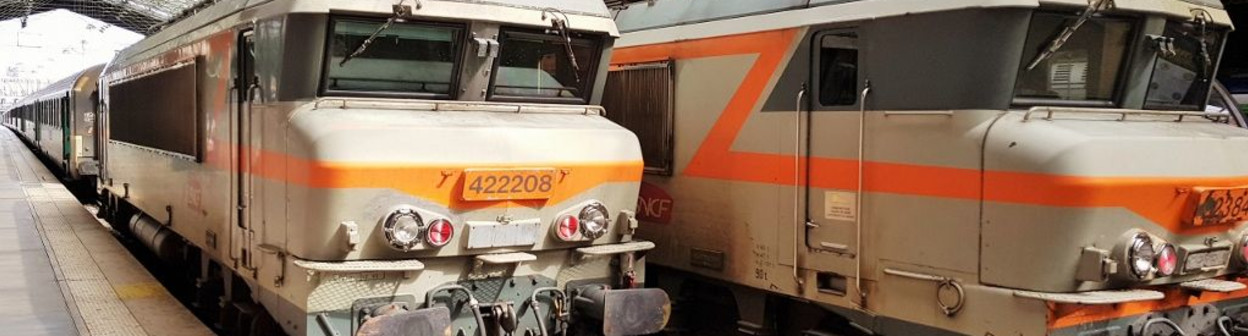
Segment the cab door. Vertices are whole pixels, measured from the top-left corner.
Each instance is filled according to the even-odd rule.
[[[859,38],[856,29],[837,29],[816,32],[812,41],[811,72],[807,87],[808,106],[805,110],[805,159],[803,180],[805,185],[805,243],[807,248],[835,258],[807,258],[808,268],[840,272],[851,272],[855,266],[851,261],[856,258],[860,226],[859,190],[862,182],[858,178],[862,150],[860,92],[864,85],[860,72]]]
[[[234,83],[233,93],[235,100],[233,105],[235,126],[233,134],[234,142],[233,150],[234,164],[233,185],[236,211],[232,228],[232,240],[231,257],[235,259],[241,269],[254,270],[254,250],[255,232],[252,218],[254,194],[254,184],[252,172],[256,150],[252,144],[253,134],[253,107],[259,85],[257,81],[255,66],[255,47],[254,30],[245,30],[239,34],[235,52]]]

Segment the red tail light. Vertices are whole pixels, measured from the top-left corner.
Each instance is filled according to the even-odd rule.
[[[1177,267],[1177,260],[1178,262],[1177,254],[1173,245],[1165,244],[1158,253],[1156,259],[1156,268],[1158,276],[1169,276],[1173,274]]]
[[[569,241],[575,238],[575,235],[580,231],[580,224],[579,220],[576,216],[568,215],[564,215],[556,221],[557,226],[555,229],[556,236],[563,241]]]
[[[1239,253],[1240,252],[1241,261],[1248,265],[1248,235],[1244,235],[1241,239],[1239,243],[1240,247]]]
[[[427,231],[426,240],[429,245],[436,247],[441,247],[450,242],[454,235],[454,227],[448,220],[442,219],[438,219],[431,222]]]

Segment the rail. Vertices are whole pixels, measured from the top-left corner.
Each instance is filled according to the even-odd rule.
[[[1216,120],[1220,120],[1224,118],[1230,118],[1228,114],[1223,113],[1172,111],[1139,110],[1133,109],[1084,108],[1045,107],[1033,107],[1024,114],[1023,121],[1030,121],[1033,114],[1039,113],[1044,114],[1044,120],[1052,120],[1055,113],[1086,114],[1114,114],[1119,115],[1118,121],[1125,121],[1128,116],[1171,116],[1176,117],[1176,122],[1182,122],[1185,117],[1191,116],[1209,118],[1216,118]]]
[[[605,116],[605,109],[600,106],[588,105],[574,105],[520,104],[473,101],[413,102],[398,100],[347,98],[323,98],[315,100],[313,110],[329,108],[345,109],[356,108],[407,110],[480,112],[521,113],[576,114]]]

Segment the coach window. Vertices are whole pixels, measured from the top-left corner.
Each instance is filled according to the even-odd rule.
[[[823,34],[818,39],[820,46],[818,53],[818,65],[816,82],[818,99],[821,106],[853,106],[857,104],[858,94],[859,58],[859,51],[857,45],[857,33],[845,31],[835,31]]]
[[[335,19],[332,24],[324,89],[329,94],[370,93],[384,95],[425,96],[432,98],[449,98],[454,89],[463,31],[462,27],[448,24],[418,23],[411,22],[387,24],[383,21],[359,19]]]
[[[607,76],[602,102],[607,118],[635,133],[639,140],[642,151],[646,173],[668,176],[672,175],[674,110],[674,96],[673,63],[668,61],[654,63],[630,65],[612,69]]]
[[[601,38],[574,32],[564,32],[568,37],[531,30],[503,30],[500,42],[500,54],[496,62],[496,70],[492,81],[491,100],[584,104],[588,102],[599,55]]]

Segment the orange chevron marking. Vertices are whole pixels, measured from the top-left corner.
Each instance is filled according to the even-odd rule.
[[[1190,215],[1186,209],[1188,197],[1183,191],[1196,187],[1231,187],[1248,185],[1248,176],[1200,178],[1152,177],[1093,177],[998,171],[868,161],[864,163],[864,189],[874,192],[1063,207],[1111,207],[1126,208],[1173,232],[1186,234],[1225,231],[1226,225],[1191,228],[1184,226],[1183,218]],[[790,155],[733,151],[731,147],[749,116],[760,108],[767,84],[780,73],[780,66],[787,52],[794,49],[800,29],[788,29],[616,49],[612,64],[618,65],[669,60],[679,60],[734,55],[758,55],[752,66],[689,164],[681,174],[695,177],[783,185],[792,185],[804,182],[795,178],[794,158]],[[811,187],[850,190],[857,188],[857,160],[825,157],[811,157],[810,168],[821,173],[811,177]],[[801,158],[797,165],[806,166],[806,158]],[[797,175],[804,176],[804,170]]]

